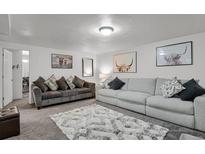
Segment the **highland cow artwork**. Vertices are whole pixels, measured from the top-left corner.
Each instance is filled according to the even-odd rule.
[[[114,55],[113,60],[113,72],[118,73],[132,73],[136,72],[136,52],[128,52],[130,53],[125,53]]]
[[[185,42],[176,44],[168,45],[160,47],[157,48],[157,56],[156,65],[159,66],[174,66],[187,65],[191,65],[193,64],[192,51],[192,43],[190,40],[189,42]]]
[[[70,55],[54,54],[52,54],[51,57],[51,62],[52,68],[68,69],[72,69],[73,57]]]

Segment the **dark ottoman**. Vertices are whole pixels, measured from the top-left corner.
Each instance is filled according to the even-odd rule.
[[[20,134],[20,126],[19,111],[17,107],[15,106],[11,107],[7,109],[3,109],[1,112],[0,110],[0,139],[4,139],[10,137],[15,136]]]

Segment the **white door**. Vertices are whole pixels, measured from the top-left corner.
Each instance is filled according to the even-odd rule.
[[[13,97],[13,83],[12,76],[13,78],[12,67],[12,52],[9,51],[5,49],[3,51],[3,100],[4,98],[3,102],[4,106],[8,105],[11,101],[12,103]]]

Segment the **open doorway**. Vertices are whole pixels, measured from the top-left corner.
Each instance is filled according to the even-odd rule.
[[[29,51],[23,50],[22,53],[22,90],[23,98],[28,98],[29,96]]]
[[[25,50],[11,49],[3,49],[3,74],[3,106],[5,106],[7,105],[14,100],[19,99],[25,98],[28,99],[29,89],[29,51]]]

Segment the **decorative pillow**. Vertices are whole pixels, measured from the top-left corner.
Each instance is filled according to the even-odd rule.
[[[187,82],[182,85],[186,88],[186,89],[182,91],[178,94],[178,97],[182,99],[182,100],[189,101],[193,101],[197,96],[201,96],[201,95],[205,94],[205,89],[200,86],[196,80],[192,79]]]
[[[69,77],[67,80],[66,78],[66,83],[67,83],[70,89],[74,89],[76,86],[71,82],[73,81],[70,81]]]
[[[51,77],[44,82],[52,91],[54,91],[58,89],[58,86],[56,82],[56,77],[55,79],[54,73]]]
[[[71,76],[67,79],[69,82],[72,82],[74,78],[75,77]]]
[[[33,82],[36,86],[40,88],[42,92],[44,92],[48,91],[48,88],[46,84],[44,84],[45,80],[45,79],[40,76],[37,80]]]
[[[116,90],[123,88],[122,87],[125,83],[122,81],[117,77],[115,79],[108,83],[108,85],[109,85],[111,89]]]
[[[162,95],[165,97],[171,97],[185,89],[182,85],[177,79],[177,78],[172,79],[174,80],[166,81],[160,88],[162,92]]]
[[[103,82],[103,86],[105,86],[102,88],[110,89],[110,86],[107,84],[110,83],[113,79],[113,77],[111,76],[109,77]]]
[[[76,87],[81,88],[84,86],[85,81],[76,76],[75,76],[72,82]]]
[[[60,79],[56,81],[57,85],[58,85],[58,89],[61,90],[67,90],[69,88],[64,77],[61,77]]]

